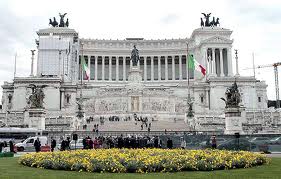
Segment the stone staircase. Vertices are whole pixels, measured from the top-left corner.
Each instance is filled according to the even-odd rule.
[[[135,122],[134,120],[128,121],[110,121],[106,120],[103,125],[98,121],[93,121],[87,124],[87,131],[91,131],[95,128],[94,127],[95,124],[99,124],[99,128],[98,126],[99,131],[148,131],[147,127],[143,123],[143,130],[141,130],[141,126],[142,122],[140,121]],[[151,127],[150,131],[165,131],[165,129],[168,131],[185,131],[190,130],[190,129],[186,123],[182,120],[173,121],[173,120],[161,120],[157,121],[151,121],[147,123],[151,123]]]

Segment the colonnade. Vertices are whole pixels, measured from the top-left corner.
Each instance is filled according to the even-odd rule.
[[[218,76],[222,77],[227,76],[233,76],[232,65],[231,48],[207,48],[209,49],[205,49],[205,56],[207,60],[206,61],[207,74],[212,77],[216,77]]]
[[[156,55],[152,56],[141,56],[138,65],[142,71],[143,77],[143,81],[157,81],[180,80],[187,80],[189,75],[190,80],[194,78],[194,71],[187,69],[187,60],[186,55],[173,55],[167,56]],[[83,55],[90,70],[90,80],[99,81],[128,81],[128,73],[132,65],[132,63],[129,56],[102,56],[98,55],[94,56],[90,55]],[[206,68],[207,76],[212,77],[216,77],[233,76],[232,68],[231,53],[231,48],[204,48],[203,50],[204,52],[202,65]]]
[[[182,55],[162,56],[141,56],[138,65],[142,71],[143,75],[143,81],[153,81],[182,80],[186,80],[188,77],[187,71],[187,66],[186,55]],[[128,73],[132,65],[132,63],[129,56],[100,56],[84,55],[85,60],[90,70],[90,80],[99,81],[124,81],[128,80]],[[193,78],[193,70],[190,73],[190,78]]]

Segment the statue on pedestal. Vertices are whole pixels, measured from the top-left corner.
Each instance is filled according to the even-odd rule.
[[[134,47],[131,53],[131,57],[132,63],[133,66],[137,66],[137,64],[139,60],[139,53],[137,47],[136,49],[136,45],[134,45]]]
[[[240,101],[241,103],[241,95],[240,95],[236,81],[235,81],[233,85],[231,87],[227,88],[226,93],[225,91],[226,100],[225,98],[221,98],[224,102],[225,100],[226,108],[234,107],[232,108],[238,108],[239,106]]]
[[[83,101],[82,96],[80,93],[80,98],[78,99],[76,103],[77,103],[77,107],[78,111],[75,113],[77,113],[77,117],[80,119],[82,119],[84,116],[83,105]]]
[[[37,85],[31,84],[30,86],[32,90],[32,94],[29,96],[28,100],[28,104],[30,104],[30,108],[43,108],[43,100],[45,96],[43,90],[43,88],[47,86],[48,85],[35,86]]]

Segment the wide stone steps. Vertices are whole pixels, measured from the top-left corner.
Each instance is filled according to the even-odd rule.
[[[87,129],[85,130],[89,131],[93,130],[95,124],[99,124],[99,128],[98,126],[99,131],[146,131],[148,130],[144,123],[143,126],[143,130],[141,130],[141,126],[142,122],[140,121],[134,122],[136,121],[105,121],[103,125],[102,125],[98,122],[93,121],[93,122],[85,125],[87,125]],[[186,131],[190,129],[186,123],[182,120],[174,121],[162,120],[158,120],[160,121],[155,121],[151,122],[151,127],[150,131],[165,131],[165,129],[168,131]]]

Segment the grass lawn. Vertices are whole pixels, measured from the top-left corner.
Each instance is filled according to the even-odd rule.
[[[222,170],[218,171],[206,172],[196,172],[192,171],[188,172],[166,173],[159,173],[139,174],[123,173],[119,174],[105,173],[102,174],[98,173],[93,173],[69,171],[53,170],[40,169],[23,166],[17,163],[18,158],[0,158],[0,179],[32,179],[30,178],[39,179],[73,179],[86,178],[103,179],[112,178],[129,179],[133,178],[140,179],[146,178],[150,179],[154,179],[158,178],[165,179],[172,178],[170,179],[205,178],[211,179],[212,178],[219,179],[217,178],[230,179],[241,179],[248,178],[261,179],[272,178],[276,179],[281,178],[281,158],[273,158],[269,165],[260,166],[252,168],[244,169]]]

